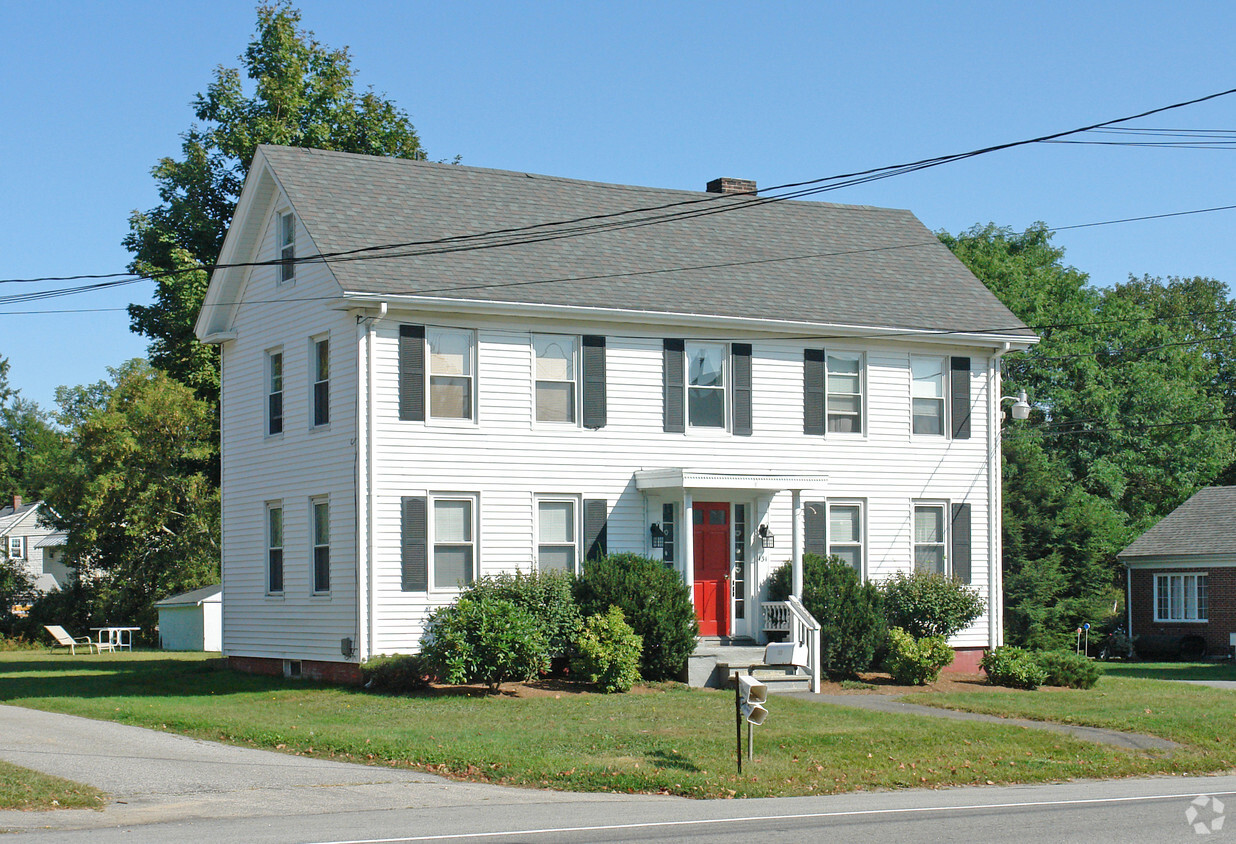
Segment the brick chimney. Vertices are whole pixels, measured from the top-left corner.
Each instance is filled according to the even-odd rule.
[[[21,508],[23,501],[21,496],[16,494],[12,496],[12,506],[15,511]]]
[[[755,181],[751,180],[723,177],[707,182],[706,192],[725,194],[746,193],[755,194],[757,190],[757,185]]]

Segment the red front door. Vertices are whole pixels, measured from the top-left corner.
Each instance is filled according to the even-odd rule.
[[[694,600],[701,636],[729,636],[729,570],[730,566],[729,547],[729,519],[730,505],[726,503],[694,503],[693,508]]]

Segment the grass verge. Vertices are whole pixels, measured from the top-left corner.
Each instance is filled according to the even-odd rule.
[[[1221,770],[1230,768],[1231,738],[1221,743],[1185,740],[1186,747],[1171,754],[1132,752],[1020,727],[869,712],[786,698],[771,700],[769,721],[756,730],[755,757],[736,775],[733,700],[731,694],[671,686],[629,695],[562,694],[523,698],[475,695],[379,696],[356,690],[233,673],[203,656],[142,653],[82,656],[0,654],[0,701],[291,753],[418,769],[461,779],[582,791],[629,791],[701,797],[785,796],[883,788],[1054,781],[1072,778]],[[1156,726],[1168,733],[1167,719]]]
[[[0,810],[43,810],[63,808],[87,808],[100,809],[105,798],[102,792],[90,786],[65,780],[0,761]]]

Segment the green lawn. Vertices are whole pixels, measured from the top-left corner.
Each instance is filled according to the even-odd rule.
[[[1215,680],[1236,681],[1236,664],[1228,662],[1117,662],[1103,663],[1104,673],[1110,676],[1168,680]]]
[[[756,731],[756,758],[736,776],[732,694],[671,686],[625,695],[563,693],[531,698],[475,695],[377,696],[358,690],[232,673],[201,655],[140,653],[73,657],[40,653],[0,654],[0,701],[172,731],[198,737],[316,756],[419,769],[463,779],[584,791],[609,790],[670,793],[698,797],[799,795],[876,788],[1049,781],[1071,778],[1227,770],[1234,758],[1232,713],[1209,690],[1183,687],[1160,693],[1153,681],[1109,679],[1073,700],[1106,693],[1144,696],[1148,707],[1171,709],[1174,701],[1204,702],[1216,723],[1226,711],[1226,735],[1218,741],[1191,728],[1180,729],[1168,714],[1135,727],[1185,741],[1188,746],[1171,754],[1131,752],[1025,728],[868,712],[785,698],[773,698],[767,723]],[[1060,692],[1042,692],[1041,699],[1066,699]]]
[[[101,808],[104,799],[103,793],[92,787],[46,775],[0,761],[0,809],[39,810],[62,808]]]

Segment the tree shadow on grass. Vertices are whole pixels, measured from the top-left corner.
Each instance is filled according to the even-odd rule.
[[[1159,662],[1155,663],[1119,662],[1104,663],[1104,673],[1109,676],[1165,680],[1227,680],[1236,681],[1236,666],[1230,661],[1218,663],[1195,663],[1187,662],[1169,663]]]
[[[305,683],[281,678],[240,673],[229,669],[224,659],[183,659],[139,653],[130,654],[72,655],[66,654],[26,655],[19,659],[6,659],[0,654],[0,702],[18,703],[28,699],[74,697],[78,698],[168,696],[250,693],[302,687]]]
[[[656,749],[647,753],[646,758],[652,764],[658,767],[675,769],[690,772],[697,772],[701,770],[696,764],[673,751],[667,751],[663,749]]]

